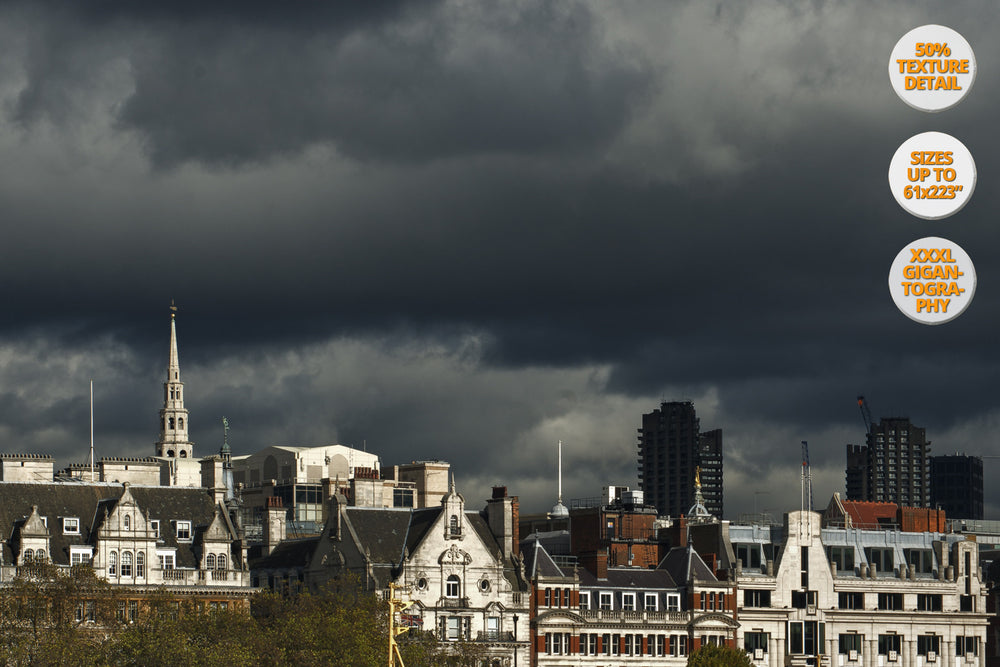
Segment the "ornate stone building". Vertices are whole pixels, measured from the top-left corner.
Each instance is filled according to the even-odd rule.
[[[0,535],[9,536],[3,540],[0,565],[0,583],[9,583],[23,567],[45,560],[60,568],[90,564],[100,578],[127,589],[126,595],[138,601],[163,588],[181,597],[218,607],[245,606],[251,592],[245,544],[225,505],[216,502],[211,491],[204,489],[61,482],[0,482]]]
[[[251,563],[255,583],[287,592],[297,586],[318,587],[335,577],[356,576],[361,587],[383,597],[389,595],[389,583],[399,586],[415,604],[406,612],[416,629],[431,633],[444,642],[476,642],[488,653],[490,667],[527,666],[529,661],[528,590],[523,577],[517,537],[517,498],[507,496],[505,488],[497,487],[483,512],[466,511],[464,497],[452,486],[437,508],[384,508],[349,506],[344,496],[333,497],[323,532],[318,538],[283,541],[268,555]]]

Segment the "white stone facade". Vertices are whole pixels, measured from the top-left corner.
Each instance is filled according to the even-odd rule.
[[[791,512],[782,528],[730,526],[730,536],[738,555],[746,559],[737,577],[739,634],[738,644],[748,649],[756,665],[772,667],[817,664],[845,667],[953,667],[984,666],[987,617],[976,543],[955,535],[833,528],[821,529],[821,514],[812,512]]]

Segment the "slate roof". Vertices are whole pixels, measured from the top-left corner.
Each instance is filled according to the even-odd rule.
[[[286,540],[280,542],[272,553],[253,561],[251,569],[260,570],[308,568],[319,543],[320,536],[309,537],[309,538]]]
[[[74,545],[94,545],[97,531],[104,517],[104,509],[110,511],[123,493],[123,485],[106,483],[12,482],[0,482],[0,532],[3,562],[9,564],[15,561],[12,540],[15,526],[30,514],[32,506],[37,506],[39,514],[47,518],[50,541],[50,559],[57,565],[69,565],[69,546]],[[197,563],[192,543],[178,543],[170,521],[191,520],[193,536],[197,542],[198,533],[211,523],[215,514],[215,505],[212,497],[206,489],[178,487],[147,487],[130,485],[129,490],[145,516],[161,522],[159,546],[177,548],[177,567],[195,567]],[[80,522],[80,534],[63,534],[62,518],[78,518]]]
[[[579,569],[580,583],[581,588],[594,587],[605,589],[621,588],[628,589],[678,589],[678,585],[667,569],[650,569],[630,567],[609,567],[607,571],[607,579],[599,579],[583,567]]]
[[[670,550],[659,563],[656,570],[666,570],[678,585],[684,585],[693,580],[706,582],[718,581],[715,575],[696,551],[690,546],[685,547],[675,547]]]
[[[525,559],[525,571],[528,578],[533,580],[539,577],[561,577],[566,576],[560,568],[556,565],[543,544],[537,540],[523,542],[522,553]]]
[[[366,555],[372,572],[380,587],[395,579],[407,554],[413,554],[420,546],[443,511],[443,507],[412,509],[343,507],[343,522],[341,526],[341,538],[335,549],[343,559],[343,566],[350,570],[361,571],[366,569]],[[335,531],[332,516],[321,537],[298,541],[298,545],[286,547],[284,541],[271,555],[252,561],[252,570],[290,568],[306,565],[314,559],[323,539]],[[491,554],[502,552],[502,548],[490,530],[485,518],[477,512],[465,512],[465,528],[473,530]],[[517,590],[527,590],[519,575],[518,568],[511,559],[507,559],[504,572],[506,577]]]

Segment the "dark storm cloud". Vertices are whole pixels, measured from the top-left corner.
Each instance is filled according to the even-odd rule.
[[[553,504],[554,442],[566,441],[567,497],[595,495],[603,483],[635,484],[635,427],[662,398],[693,398],[704,426],[724,428],[728,508],[749,507],[761,488],[789,489],[773,506],[796,506],[800,440],[810,440],[819,496],[843,484],[843,445],[863,438],[854,396],[867,394],[875,412],[903,411],[948,450],[986,448],[995,422],[997,263],[990,251],[998,241],[988,175],[1000,172],[992,111],[997,98],[995,21],[983,4],[955,9],[894,3],[858,12],[837,2],[714,4],[700,3],[329,3],[290,10],[267,4],[203,3],[0,4],[0,156],[0,295],[3,299],[0,433],[8,441],[74,460],[86,435],[86,384],[96,375],[104,452],[148,455],[156,433],[169,298],[181,304],[181,354],[198,453],[217,447],[221,414],[231,417],[240,453],[272,444],[365,443],[390,463],[420,458],[448,458],[468,484],[503,482],[539,507]],[[952,133],[972,149],[980,170],[980,188],[966,209],[949,221],[917,222],[898,208],[885,187],[889,156],[907,136],[930,129]],[[980,274],[980,289],[968,313],[944,327],[919,327],[895,311],[884,284],[891,257],[911,238],[944,234],[969,250]],[[955,109],[931,116],[908,108],[888,89],[886,59],[896,38],[927,21],[946,23],[967,34],[982,70],[970,97]]]
[[[420,17],[406,11],[399,21],[389,20],[345,34],[335,22],[331,31],[276,31],[269,25],[203,21],[160,32],[130,55],[136,88],[120,109],[120,123],[141,133],[155,162],[167,165],[193,160],[232,165],[297,152],[315,143],[330,143],[350,158],[416,161],[481,153],[532,153],[559,150],[577,151],[607,142],[625,123],[630,105],[648,81],[636,62],[602,48],[590,11],[577,4],[532,3],[519,6],[506,4],[465,7],[459,13],[442,6]]]

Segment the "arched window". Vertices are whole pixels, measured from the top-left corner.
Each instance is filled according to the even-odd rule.
[[[186,458],[187,456],[187,452],[184,450],[183,449],[180,453],[180,457],[182,458]]]
[[[121,555],[121,576],[126,577],[132,577],[132,552],[128,551],[123,551]]]
[[[447,578],[445,595],[449,598],[458,598],[460,594],[460,578],[456,575],[452,575]]]
[[[34,549],[26,549],[24,552],[24,562],[31,562],[34,558]]]
[[[35,559],[40,562],[45,560],[46,558],[46,553],[44,549],[38,549],[35,554]]]
[[[143,552],[136,552],[136,577],[145,577],[145,558]]]
[[[174,457],[175,455],[174,451],[172,450],[168,450],[167,455],[169,457]]]
[[[170,394],[170,398],[172,401],[175,397],[175,391],[174,389],[170,389],[169,394]]]
[[[460,529],[457,515],[451,515],[449,522],[449,533],[454,536],[460,534]]]
[[[117,575],[117,552],[112,550],[109,554],[108,567],[108,574],[113,577]]]
[[[215,554],[208,554],[206,558],[206,569],[211,570],[215,569]]]
[[[227,560],[225,555],[219,554],[217,562],[217,569],[222,570],[227,569]]]
[[[181,416],[181,418],[178,418],[178,428],[180,429],[184,429],[184,420]]]
[[[171,416],[168,420],[168,426],[170,430],[173,430],[174,428],[175,423],[175,419]]]
[[[123,518],[123,528],[126,532],[131,530],[131,525],[130,516],[126,514]]]

